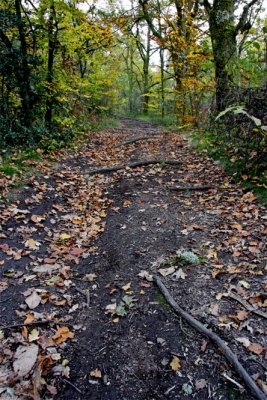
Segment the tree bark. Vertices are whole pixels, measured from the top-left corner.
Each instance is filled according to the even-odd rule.
[[[21,99],[22,111],[22,117],[25,127],[29,128],[31,124],[31,105],[32,93],[30,85],[30,69],[28,63],[28,58],[27,45],[25,33],[24,28],[24,24],[22,19],[21,8],[20,0],[15,0],[15,7],[18,24],[19,37],[21,50],[21,69],[20,73],[16,74],[18,79],[20,95]]]
[[[50,7],[50,11],[48,23],[48,50],[47,73],[47,80],[46,78],[47,90],[46,110],[45,117],[45,123],[48,130],[52,129],[51,128],[52,116],[53,107],[54,103],[52,86],[54,78],[53,73],[55,50],[58,30],[55,21],[56,14],[54,2],[53,1]]]

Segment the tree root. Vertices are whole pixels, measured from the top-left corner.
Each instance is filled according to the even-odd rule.
[[[189,190],[194,191],[201,191],[213,189],[216,189],[216,187],[208,185],[201,185],[199,186],[180,187],[169,187],[169,190],[174,191],[185,191]]]
[[[153,160],[147,160],[130,163],[127,163],[124,165],[113,166],[105,168],[100,168],[85,172],[90,175],[97,174],[102,174],[107,173],[114,172],[127,168],[135,168],[145,166],[158,164],[173,165],[180,165],[182,164],[178,161],[174,160],[155,159]]]
[[[174,310],[178,313],[190,324],[197,330],[204,335],[212,340],[219,348],[226,358],[231,364],[240,377],[241,377],[246,385],[257,399],[262,400],[266,400],[266,396],[259,388],[251,377],[240,363],[235,355],[221,338],[216,334],[209,329],[205,327],[202,323],[197,320],[188,313],[181,308],[175,301],[168,290],[159,277],[154,276],[154,280],[157,285],[169,304],[171,305]]]
[[[264,312],[260,310],[256,309],[254,309],[252,305],[251,305],[245,300],[241,298],[241,297],[234,293],[230,292],[227,297],[228,297],[235,300],[241,304],[246,309],[250,312],[263,318],[267,319],[267,313]]]
[[[7,330],[16,329],[22,327],[26,327],[42,325],[55,325],[68,326],[72,327],[73,325],[66,322],[59,322],[51,320],[43,320],[39,321],[35,321],[28,323],[22,323],[0,326],[0,330]]]

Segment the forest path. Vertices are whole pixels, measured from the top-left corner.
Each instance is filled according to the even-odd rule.
[[[119,128],[110,128],[97,134],[73,153],[58,157],[58,164],[52,168],[44,167],[44,173],[30,178],[28,184],[8,204],[2,203],[0,305],[2,326],[25,323],[30,325],[2,329],[0,350],[2,386],[0,399],[33,398],[122,400],[203,399],[253,399],[246,390],[242,393],[233,380],[243,384],[229,366],[220,352],[202,336],[173,313],[150,280],[149,274],[160,274],[176,300],[181,306],[220,335],[237,355],[250,374],[263,388],[266,363],[264,318],[250,312],[227,294],[230,290],[258,310],[266,308],[266,289],[263,236],[266,232],[266,210],[250,192],[246,193],[211,159],[195,152],[189,145],[184,135],[168,132],[143,121],[123,118]],[[180,161],[180,165],[154,165],[136,168],[126,168],[111,174],[89,174],[96,168],[150,159],[168,159]],[[151,140],[145,139],[123,146],[118,145],[139,136],[156,136]],[[183,259],[184,252],[191,252],[199,261],[190,264],[190,254]],[[204,188],[197,190],[183,190],[196,186]],[[26,348],[32,357],[25,357]]]

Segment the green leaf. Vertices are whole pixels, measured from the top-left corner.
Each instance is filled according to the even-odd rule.
[[[115,311],[117,315],[122,317],[126,315],[127,313],[125,308],[122,302],[120,302],[116,309],[116,311]]]
[[[129,307],[132,307],[133,305],[134,298],[133,296],[125,295],[122,299],[125,304]]]
[[[50,278],[51,279],[45,281],[47,285],[51,286],[55,284],[55,282],[63,281],[61,277],[57,275],[54,276]]]
[[[186,383],[187,384],[183,384],[182,388],[183,392],[187,395],[191,395],[193,393],[193,389],[191,385]]]
[[[257,49],[260,49],[260,43],[258,42],[253,42],[253,46]]]

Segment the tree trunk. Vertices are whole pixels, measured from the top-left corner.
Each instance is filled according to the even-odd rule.
[[[31,124],[31,107],[32,93],[30,85],[30,69],[28,63],[27,44],[25,34],[23,20],[22,22],[21,7],[20,0],[15,0],[15,4],[16,16],[18,21],[18,25],[19,37],[21,49],[21,74],[17,74],[19,86],[20,95],[21,99],[22,111],[22,116],[25,127],[29,128]]]
[[[53,104],[54,102],[52,97],[53,93],[52,87],[53,81],[53,72],[54,62],[55,50],[57,34],[57,27],[54,22],[55,18],[55,7],[53,2],[50,7],[50,12],[48,24],[48,54],[47,73],[47,77],[46,81],[47,85],[47,97],[46,104],[45,123],[48,130],[52,129],[51,128],[52,116]],[[56,29],[54,33],[54,28]]]
[[[209,14],[210,32],[213,50],[215,68],[216,90],[216,99],[217,111],[221,111],[231,104],[233,99],[234,89],[238,84],[237,63],[236,27],[234,21],[234,0],[215,0]]]

